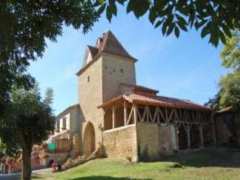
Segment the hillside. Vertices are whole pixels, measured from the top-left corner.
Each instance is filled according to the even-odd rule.
[[[208,149],[203,151],[180,154],[167,158],[160,162],[152,162],[130,163],[126,161],[122,160],[118,160],[102,159],[94,160],[87,163],[63,172],[53,173],[34,174],[33,179],[56,180],[115,180],[121,179],[126,180],[131,179],[154,180],[183,180],[187,179],[206,180],[216,180],[214,179],[223,180],[235,180],[240,179],[240,151],[218,148],[220,149]]]

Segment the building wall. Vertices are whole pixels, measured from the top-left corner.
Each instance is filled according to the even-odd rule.
[[[70,128],[71,132],[76,133],[80,133],[80,131],[81,121],[83,120],[81,116],[79,106],[74,107],[71,111],[70,118]]]
[[[112,158],[122,158],[127,159],[133,161],[137,161],[137,147],[136,130],[136,126],[134,125],[128,125],[130,126],[123,127],[105,131],[103,133],[103,138],[104,146],[107,157]]]
[[[103,78],[103,101],[105,101],[112,98],[113,97],[118,95],[121,94],[120,89],[120,84],[123,83],[132,84],[136,84],[135,66],[135,62],[134,61],[130,59],[109,54],[104,54],[103,57]]]
[[[70,130],[70,113],[68,113],[64,114],[59,120],[60,126],[59,132],[65,131],[66,130]],[[64,122],[65,120],[65,124]]]
[[[55,126],[55,130],[57,133],[62,132],[68,130],[69,130],[73,133],[78,133],[80,132],[81,122],[83,118],[82,119],[81,113],[79,108],[80,107],[75,105],[73,106],[72,106],[64,112],[60,114],[56,120]],[[63,129],[64,124],[63,121],[66,121],[66,127],[67,128]]]
[[[156,124],[150,123],[141,122],[137,123],[137,134],[138,150],[139,160],[147,161],[150,160],[156,160],[160,159],[162,155],[167,155],[172,154],[177,147],[176,143],[177,141],[174,126],[170,125],[165,127],[166,126],[160,126]]]
[[[80,108],[82,111],[83,117],[85,120],[82,127],[82,133],[83,133],[87,123],[85,122],[89,121],[93,123],[96,135],[96,147],[102,140],[101,128],[99,128],[104,126],[104,113],[102,109],[98,108],[103,102],[115,96],[120,94],[120,89],[119,87],[121,83],[125,83],[136,84],[135,70],[134,61],[127,58],[117,56],[103,53],[103,55],[86,69],[86,70],[79,75],[78,79],[79,85],[78,83],[79,89],[79,98]],[[84,138],[84,134],[82,134],[83,139]]]
[[[78,77],[79,99],[80,109],[82,113],[84,121],[82,125],[82,138],[84,138],[84,130],[86,126],[88,121],[89,121],[93,124],[95,132],[96,138],[96,144],[100,143],[102,138],[101,137],[101,132],[99,128],[101,126],[103,126],[103,110],[98,108],[98,106],[102,104],[103,100],[102,99],[102,57],[99,57],[101,58],[96,61],[81,74]]]

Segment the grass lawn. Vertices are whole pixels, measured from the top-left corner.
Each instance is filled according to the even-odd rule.
[[[133,179],[152,180],[192,180],[190,179],[199,180],[240,180],[240,151],[219,148],[217,149],[208,149],[196,152],[178,154],[164,159],[164,160],[157,162],[152,162],[130,163],[126,161],[122,160],[99,159],[91,161],[77,167],[68,170],[63,172],[55,173],[33,174],[33,179],[54,180],[116,180],[124,179],[127,180]]]

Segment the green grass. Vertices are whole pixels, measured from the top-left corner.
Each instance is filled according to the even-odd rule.
[[[94,160],[74,168],[68,170],[63,172],[56,173],[34,174],[33,179],[56,180],[118,180],[122,179],[128,180],[132,179],[153,180],[185,180],[185,179],[189,180],[193,179],[200,180],[236,180],[240,179],[240,152],[223,149],[210,149],[202,151],[175,155],[171,157],[166,158],[162,161],[156,162],[152,162],[130,163],[126,161],[122,160],[118,160],[102,159]]]

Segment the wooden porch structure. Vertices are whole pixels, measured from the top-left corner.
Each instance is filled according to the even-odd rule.
[[[131,103],[127,100],[123,98],[118,98],[111,102],[106,104],[103,108],[105,113],[104,120],[104,130],[108,130],[133,124],[141,123],[154,123],[160,126],[174,125],[176,131],[177,137],[178,150],[183,150],[197,148],[202,148],[206,145],[214,141],[215,137],[214,130],[212,125],[211,116],[212,112],[208,109],[193,109],[187,109],[183,107],[172,107],[162,106],[157,104],[149,103],[145,102]]]

